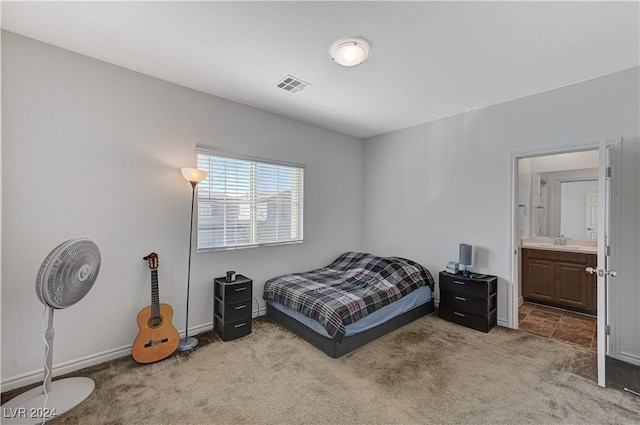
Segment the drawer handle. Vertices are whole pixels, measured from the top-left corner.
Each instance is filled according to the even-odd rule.
[[[455,299],[462,301],[466,301],[467,299],[462,297],[456,296],[455,295]]]
[[[459,316],[462,317],[467,317],[463,314],[458,312],[454,312],[454,314]]]
[[[238,328],[242,327],[246,325],[246,322],[242,323],[239,324],[235,325],[234,324],[234,328]]]
[[[457,284],[462,285],[466,285],[466,282],[465,282],[454,280],[454,283]]]
[[[236,287],[235,292],[239,292],[243,291],[247,289],[247,287],[243,287],[241,288],[237,288]]]
[[[239,310],[243,309],[247,307],[246,303],[245,305],[236,306],[235,309],[235,310]]]

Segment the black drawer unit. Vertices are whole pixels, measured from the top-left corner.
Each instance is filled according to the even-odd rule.
[[[445,272],[439,272],[440,301],[439,306],[439,314],[441,318],[464,326],[484,332],[489,332],[497,323],[497,277],[486,275],[482,277],[464,277],[460,274],[452,274]]]
[[[236,280],[231,282],[227,281],[225,277],[217,278],[214,279],[214,329],[219,334],[223,341],[228,341],[242,337],[251,333],[252,306],[253,295],[252,294],[252,280],[242,275],[236,275]]]

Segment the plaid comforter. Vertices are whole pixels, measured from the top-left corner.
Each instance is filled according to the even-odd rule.
[[[422,286],[429,286],[433,291],[434,281],[429,271],[419,264],[410,260],[394,257],[378,257],[367,253],[346,252],[328,266],[310,271],[285,275],[271,279],[265,283],[263,298],[281,303],[319,322],[335,340],[341,341],[346,332],[344,327],[397,300]]]

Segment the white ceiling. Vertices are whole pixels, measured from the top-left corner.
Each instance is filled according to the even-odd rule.
[[[2,1],[2,28],[180,85],[363,138],[572,84],[639,65],[640,14],[638,1],[624,2],[345,2],[12,2]],[[349,69],[331,62],[327,48],[337,39],[352,36],[366,37],[372,46],[366,63]],[[293,94],[274,87],[288,73],[312,84],[306,90]]]

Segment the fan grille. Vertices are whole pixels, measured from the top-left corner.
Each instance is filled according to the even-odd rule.
[[[71,306],[84,297],[92,287],[99,272],[101,256],[98,247],[90,239],[71,239],[62,243],[51,251],[41,266],[36,281],[36,292],[41,302],[52,308],[61,309]]]

